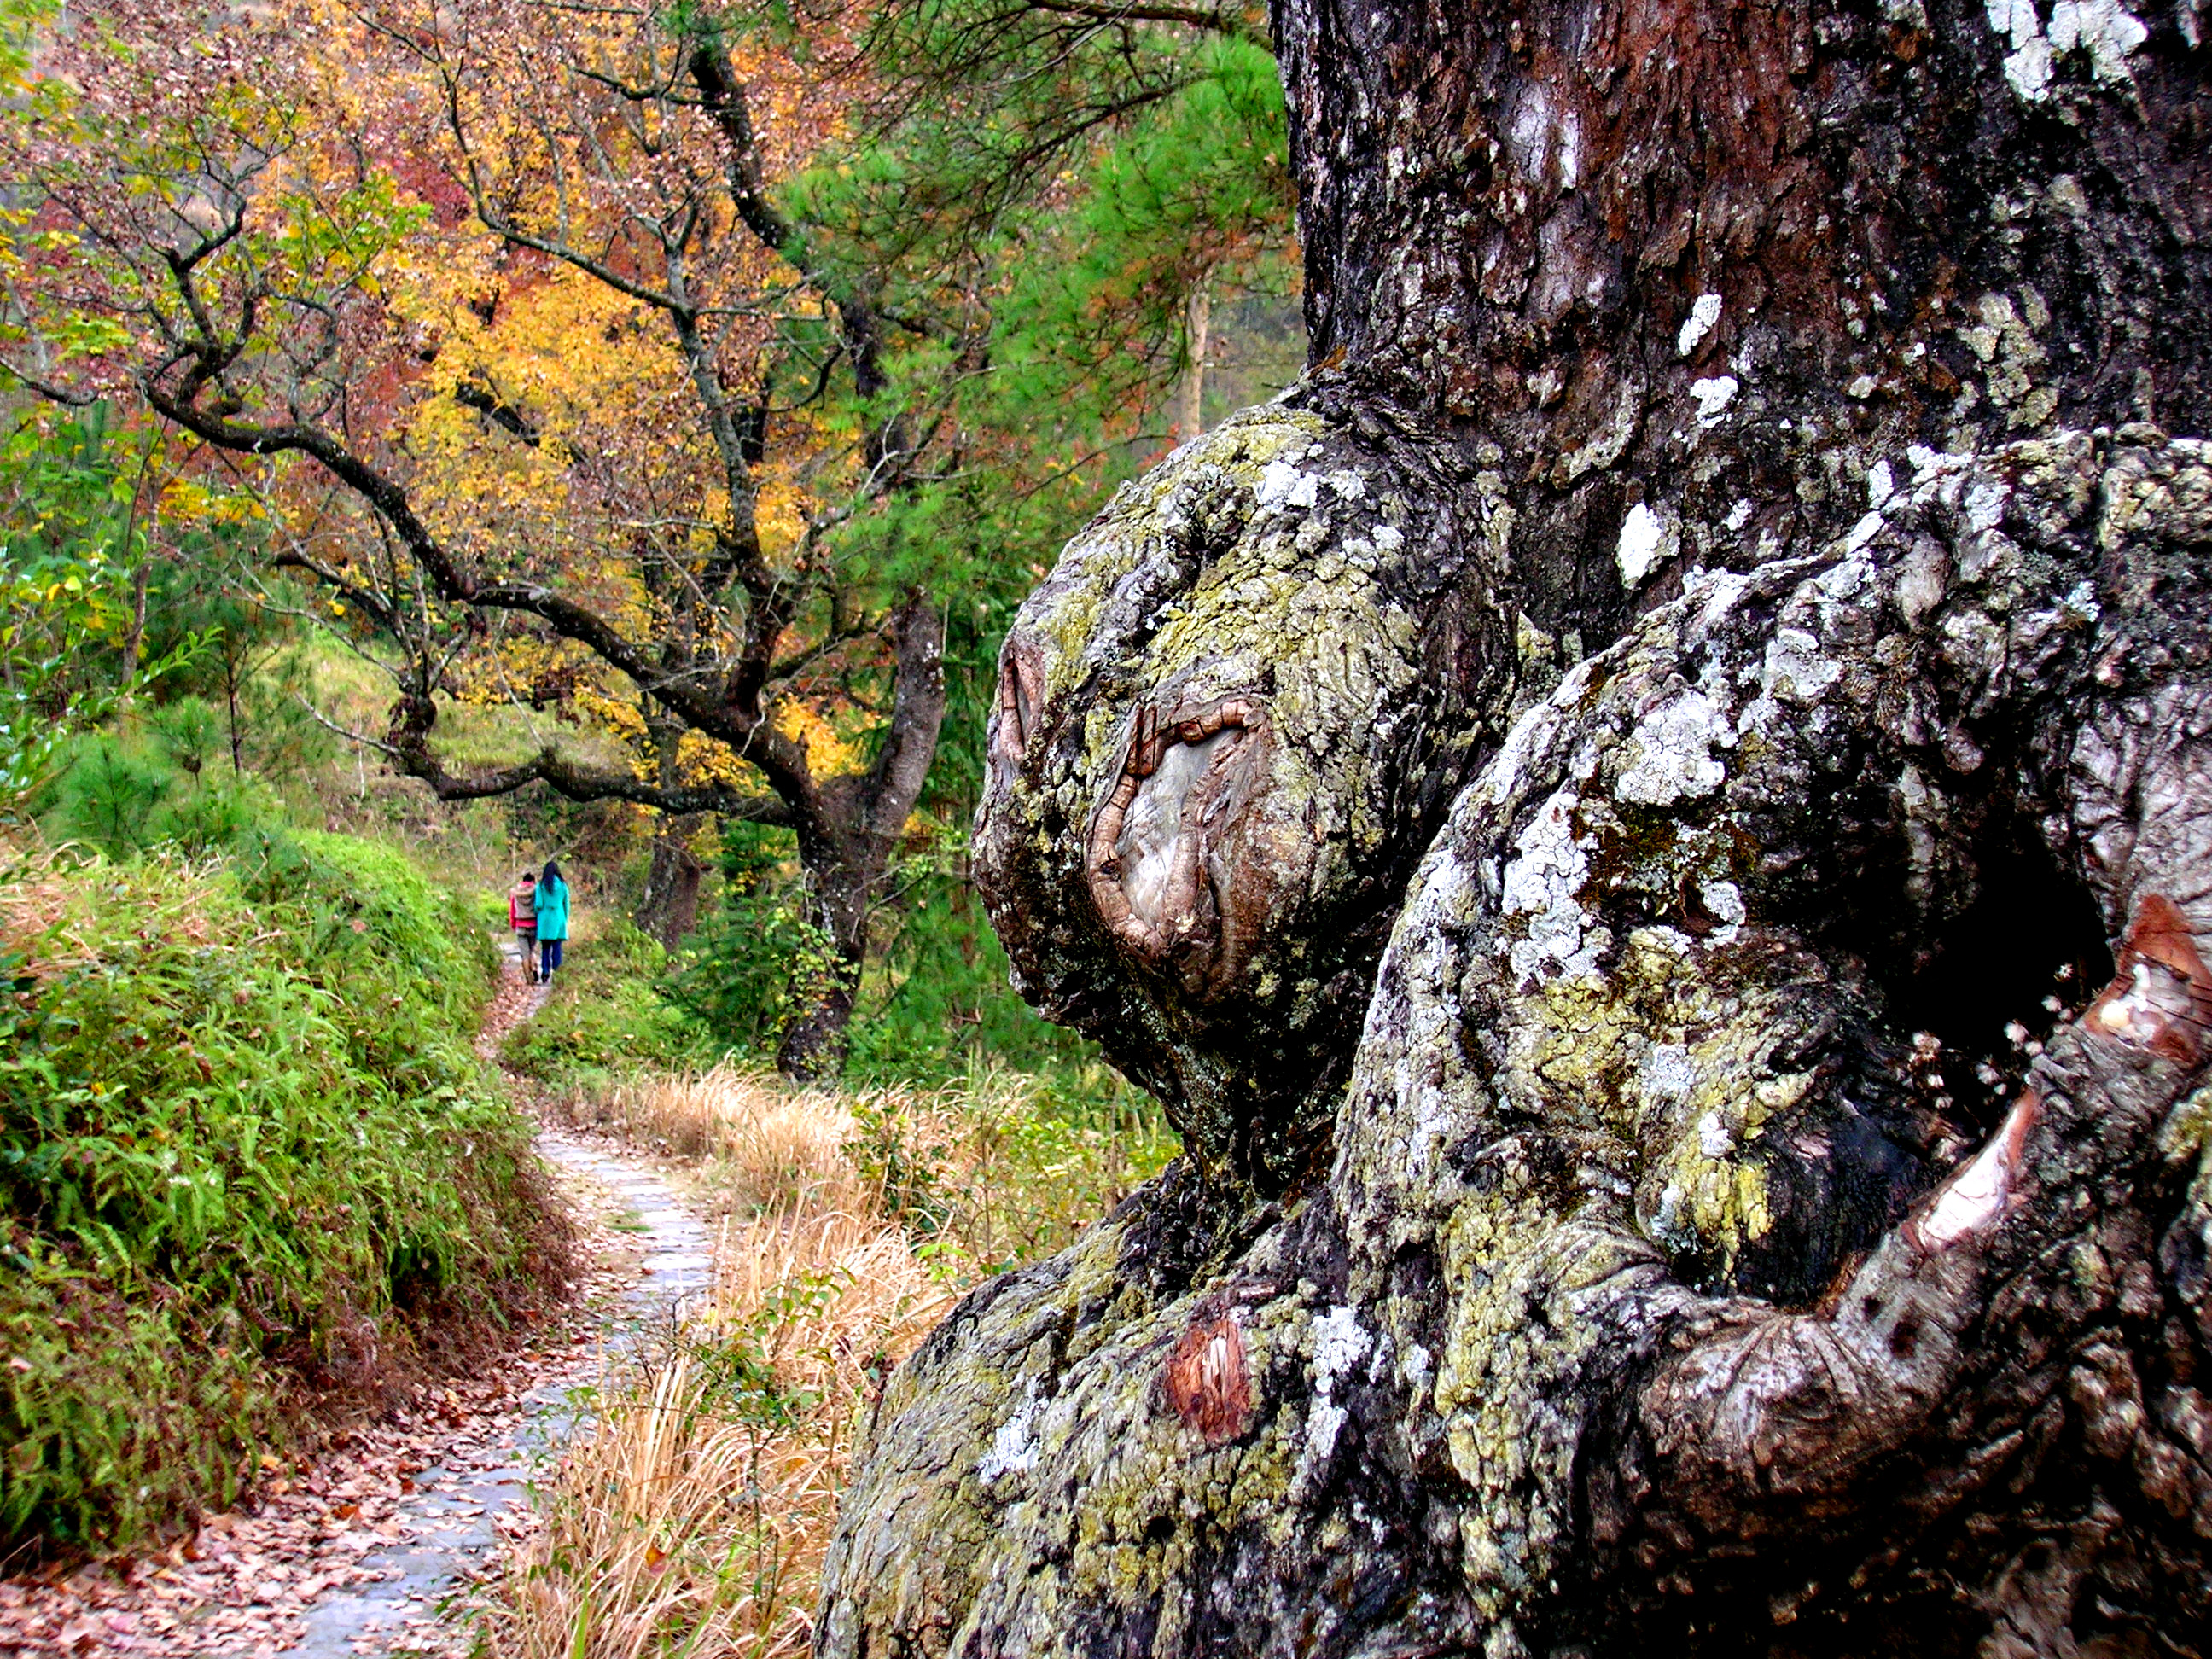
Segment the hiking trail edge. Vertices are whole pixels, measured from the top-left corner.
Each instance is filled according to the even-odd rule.
[[[159,1551],[85,1565],[66,1574],[27,1574],[0,1581],[0,1656],[66,1654],[76,1659],[251,1656],[252,1659],[352,1659],[352,1656],[466,1656],[475,1640],[466,1601],[502,1544],[527,1536],[538,1525],[530,1483],[577,1431],[576,1391],[712,1285],[712,1239],[641,1160],[544,1127],[535,1143],[578,1210],[580,1261],[572,1289],[598,1316],[569,1322],[501,1366],[498,1377],[446,1380],[401,1410],[367,1425],[307,1466],[266,1480],[238,1510],[209,1517],[194,1535]],[[495,1063],[507,1035],[544,1006],[545,988],[526,984],[511,945],[478,1041],[478,1053]]]

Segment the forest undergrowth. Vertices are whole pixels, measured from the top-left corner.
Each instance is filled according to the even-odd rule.
[[[546,1526],[512,1567],[484,1634],[489,1650],[511,1659],[612,1659],[645,1654],[767,1659],[808,1651],[817,1577],[855,1437],[885,1376],[968,1288],[994,1273],[1058,1250],[1166,1160],[1175,1142],[1156,1114],[1127,1106],[1119,1119],[1055,1094],[1048,1080],[990,1068],[944,1088],[805,1091],[750,1071],[725,1067],[556,1097],[548,1109],[572,1127],[617,1138],[660,1160],[688,1200],[720,1227],[714,1293],[607,1378],[545,1492]]]
[[[158,848],[123,860],[23,837],[0,848],[0,962],[11,982],[0,1010],[0,1540],[18,1559],[137,1544],[234,1502],[248,1483],[425,1376],[471,1364],[514,1340],[550,1304],[565,1271],[565,1235],[529,1147],[530,1128],[471,1048],[494,959],[483,934],[400,854],[343,836],[289,830],[243,833],[220,851]]]

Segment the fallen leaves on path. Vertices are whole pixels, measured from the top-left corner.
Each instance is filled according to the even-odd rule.
[[[578,1287],[587,1292],[571,1324],[548,1333],[542,1349],[504,1361],[499,1376],[418,1389],[411,1404],[348,1435],[304,1468],[266,1475],[249,1501],[166,1549],[0,1581],[0,1659],[63,1654],[76,1659],[277,1655],[302,1638],[306,1613],[320,1596],[402,1575],[362,1559],[396,1543],[434,1546],[440,1533],[462,1528],[484,1514],[483,1504],[459,1497],[465,1473],[514,1468],[528,1461],[516,1441],[533,1414],[528,1396],[557,1396],[597,1376],[599,1308],[635,1279],[635,1244],[599,1225],[582,1242],[601,1267]],[[466,1654],[469,1634],[441,1623],[430,1600],[405,1605],[404,1629],[380,1633],[364,1627],[362,1651]],[[494,1522],[507,1547],[536,1532],[536,1512],[521,1498]],[[463,1565],[488,1576],[500,1565],[489,1560]]]
[[[422,1523],[399,1512],[424,1470],[511,1462],[520,1395],[543,1378],[546,1362],[524,1362],[499,1380],[425,1390],[415,1407],[353,1435],[299,1475],[265,1480],[252,1506],[211,1518],[167,1551],[88,1565],[65,1574],[0,1583],[0,1653],[103,1655],[274,1655],[299,1638],[306,1607],[326,1591],[381,1580],[386,1571],[362,1563],[371,1550],[421,1535]]]

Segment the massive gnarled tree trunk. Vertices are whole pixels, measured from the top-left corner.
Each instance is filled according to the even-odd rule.
[[[823,1655],[1419,1654],[2197,1654],[2212,1647],[2212,100],[2199,10],[2012,0],[1718,7],[1665,0],[1486,6],[1282,0],[1275,18],[1292,112],[1315,357],[1298,388],[1178,451],[1073,543],[1009,639],[978,851],[1023,988],[1164,1096],[1190,1153],[1060,1258],[974,1293],[889,1383],[830,1559],[817,1644]]]

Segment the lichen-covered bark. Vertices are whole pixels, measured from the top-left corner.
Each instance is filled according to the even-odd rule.
[[[2205,294],[2205,59],[2193,9],[2139,23],[2121,8],[1418,8],[1291,0],[1278,9],[1301,177],[1318,360],[1291,394],[1177,452],[1074,541],[1008,640],[979,862],[1022,988],[1167,1099],[1193,1154],[1058,1258],[972,1295],[886,1388],[828,1563],[817,1644],[823,1655],[1549,1654],[2199,1654],[2212,1623],[2212,447],[2169,432],[2206,429]]]
[[[1449,482],[1404,441],[1366,438],[1309,410],[1275,406],[1237,416],[1122,492],[1025,604],[1007,647],[978,849],[984,890],[1024,989],[1053,1016],[1094,1033],[1126,1072],[1162,1093],[1200,1166],[1217,1182],[1277,1192],[1324,1152],[1377,955],[1407,880],[1484,738],[1496,741],[1518,672],[1510,625],[1480,532],[1480,496],[1463,512]]]
[[[1808,557],[1703,576],[1532,708],[1462,796],[1415,878],[1374,997],[1327,1177],[1285,1205],[1235,1205],[1182,1172],[1141,1193],[1066,1256],[972,1297],[890,1385],[847,1516],[825,1606],[823,1651],[1109,1653],[1606,1650],[1662,1632],[1729,1649],[1966,1651],[2015,1626],[2043,1652],[2076,1620],[2177,1635],[2212,1617],[2205,1253],[2212,1231],[2193,1002],[2212,982],[2162,959],[2124,960],[2140,1030],[2072,1004],[2032,1064],[1994,1097],[1965,1073],[1976,1054],[1914,1040],[1912,957],[1972,904],[1991,835],[2025,824],[2058,848],[2118,940],[2156,899],[2177,906],[2187,937],[2211,933],[2212,731],[2204,547],[2212,540],[2212,457],[2196,443],[2125,444],[2075,435],[1928,462],[1871,522]],[[1234,1334],[1233,1401],[1223,1382],[1174,1387],[1176,1352]],[[2052,915],[2050,966],[2077,943]]]

